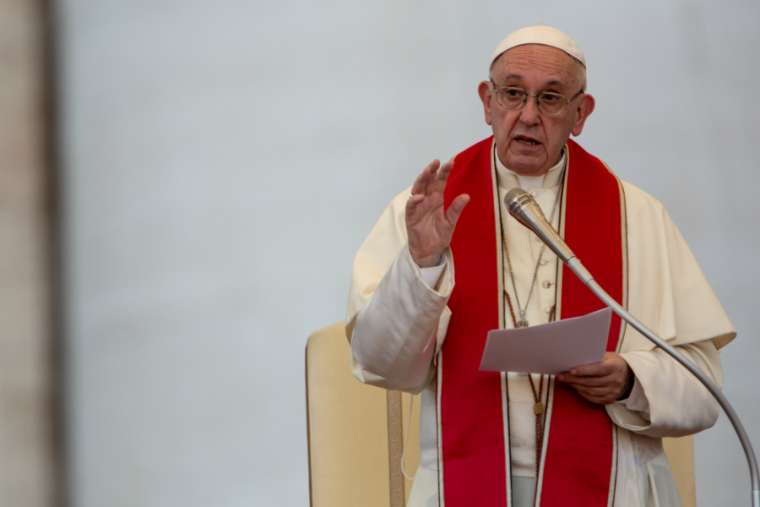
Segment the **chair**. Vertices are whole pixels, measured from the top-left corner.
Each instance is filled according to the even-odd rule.
[[[413,473],[419,461],[419,435],[418,430],[419,400],[414,400],[412,418],[408,417],[410,395],[361,384],[351,374],[350,350],[343,323],[337,323],[312,333],[306,347],[306,386],[310,505],[314,507],[404,507],[412,484],[402,476],[400,464],[404,441],[409,431],[405,460],[407,471]],[[694,507],[696,503],[693,463],[693,437],[665,439],[664,444],[684,506]]]

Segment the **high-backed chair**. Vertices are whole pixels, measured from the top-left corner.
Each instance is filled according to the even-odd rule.
[[[413,473],[419,461],[419,436],[418,432],[419,400],[415,397],[410,418],[410,395],[361,384],[351,374],[350,350],[343,323],[337,323],[320,330],[310,336],[306,348],[306,386],[310,495],[311,507],[405,507],[411,484],[401,473],[401,459],[405,438],[407,447],[404,457],[407,472]],[[684,506],[694,507],[696,503],[693,464],[693,437],[675,439],[665,439],[664,444]]]

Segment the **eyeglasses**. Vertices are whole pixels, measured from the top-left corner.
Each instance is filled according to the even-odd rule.
[[[552,117],[560,116],[565,110],[568,104],[584,92],[583,88],[569,99],[563,95],[558,93],[547,91],[543,91],[536,94],[531,94],[521,88],[510,86],[498,87],[495,82],[491,80],[491,88],[496,100],[497,104],[509,110],[520,110],[525,106],[529,97],[535,97],[538,109],[542,114]]]

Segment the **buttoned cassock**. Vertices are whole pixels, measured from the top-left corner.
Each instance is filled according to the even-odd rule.
[[[421,393],[422,404],[420,434],[421,458],[408,507],[438,505],[435,370],[432,360],[444,341],[450,313],[446,303],[455,283],[455,263],[448,251],[439,270],[420,269],[411,258],[407,244],[404,211],[410,192],[408,188],[393,199],[356,255],[347,317],[352,346],[355,376],[363,382],[392,389]],[[684,240],[660,202],[627,182],[623,182],[627,218],[629,311],[694,362],[718,384],[723,380],[717,350],[735,337],[734,329]],[[680,505],[659,437],[687,435],[714,425],[719,408],[703,386],[662,351],[657,350],[637,332],[628,326],[620,353],[636,376],[629,399],[605,406],[610,419],[618,426],[618,464],[615,506]],[[525,305],[537,263],[536,285],[525,314],[531,325],[548,322],[556,297],[554,283],[557,266],[556,256],[548,249],[543,250],[540,240],[502,209],[504,234],[510,245],[510,259],[521,303]],[[509,373],[509,406],[511,425],[511,456],[513,475],[518,481],[535,478],[535,434],[532,392],[526,375]],[[524,178],[508,170],[496,159],[500,203],[508,190],[518,185],[531,192],[548,217],[560,190],[565,157],[544,176]],[[515,288],[508,278],[503,282],[515,304]],[[556,227],[557,213],[551,218]]]

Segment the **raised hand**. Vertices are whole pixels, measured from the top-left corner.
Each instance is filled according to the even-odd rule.
[[[607,351],[600,362],[574,368],[568,372],[557,375],[557,380],[569,384],[583,397],[589,401],[599,404],[609,404],[628,396],[633,385],[634,376],[627,363],[620,355]]]
[[[407,202],[405,213],[410,252],[413,259],[419,267],[430,267],[438,264],[444,252],[448,248],[457,222],[470,198],[468,194],[462,194],[456,197],[450,204],[448,209],[444,209],[444,191],[447,179],[453,166],[452,160],[447,162],[441,166],[439,160],[434,160],[419,174],[412,187],[411,196]]]

